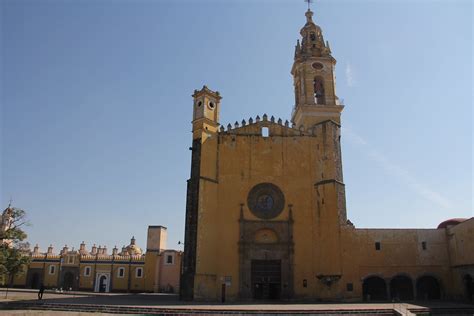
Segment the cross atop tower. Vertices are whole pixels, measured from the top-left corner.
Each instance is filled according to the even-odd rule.
[[[304,0],[308,5],[308,9],[310,12],[310,7],[311,3],[315,2],[313,1],[315,0]]]

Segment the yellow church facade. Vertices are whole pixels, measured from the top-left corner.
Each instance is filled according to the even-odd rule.
[[[336,94],[335,61],[328,42],[324,41],[321,28],[312,21],[313,14],[309,9],[306,13],[306,23],[300,33],[303,40],[297,42],[291,73],[294,79],[295,106],[292,111],[291,122],[264,115],[222,126],[219,121],[221,95],[205,86],[193,94],[193,103],[191,175],[187,185],[185,242],[180,297],[186,300],[253,300],[257,299],[304,300],[358,300],[472,298],[474,269],[474,219],[446,222],[436,229],[358,229],[347,219],[341,148],[341,116],[344,106]]]
[[[42,284],[47,288],[63,291],[118,292],[162,292],[175,293],[179,292],[179,281],[181,270],[181,251],[166,249],[167,233],[166,227],[160,226],[149,226],[148,229],[146,253],[137,245],[134,236],[128,246],[124,246],[121,251],[115,246],[110,254],[106,247],[93,245],[90,250],[86,249],[85,242],[81,243],[79,249],[69,248],[65,245],[59,253],[55,253],[53,247],[49,246],[46,252],[41,252],[37,244],[30,254],[31,261],[21,274],[15,276],[13,283],[14,287],[37,288]]]

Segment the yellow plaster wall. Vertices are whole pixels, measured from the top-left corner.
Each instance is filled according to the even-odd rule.
[[[160,257],[158,252],[147,252],[144,269],[145,277],[145,290],[149,292],[157,292],[159,287],[159,271],[161,264]]]
[[[90,263],[81,263],[79,267],[80,271],[78,272],[80,273],[79,278],[79,288],[82,289],[93,290],[94,288],[95,269],[95,265]],[[90,275],[88,276],[85,275],[85,269],[86,267],[90,267]]]
[[[362,283],[364,278],[371,275],[379,275],[388,281],[398,274],[407,274],[413,281],[426,274],[434,275],[439,281],[445,294],[454,293],[456,287],[449,264],[472,264],[474,252],[467,248],[474,246],[472,223],[461,224],[448,230],[454,237],[450,238],[449,248],[452,255],[450,260],[445,230],[435,229],[356,229],[345,223],[345,214],[341,208],[340,193],[344,191],[343,183],[323,181],[333,179],[343,182],[337,167],[339,128],[336,124],[329,122],[318,125],[310,133],[297,136],[298,131],[267,121],[211,135],[202,144],[198,223],[198,231],[195,288],[195,299],[220,299],[220,288],[226,275],[232,278],[232,285],[226,288],[227,299],[237,299],[239,288],[239,255],[238,250],[240,209],[242,204],[244,219],[258,220],[247,208],[247,196],[252,187],[259,183],[270,182],[280,187],[285,196],[285,209],[273,220],[287,220],[289,215],[288,204],[292,204],[293,217],[294,263],[294,293],[296,298],[346,299],[362,299]],[[342,275],[341,279],[328,287],[319,280],[316,275]],[[270,137],[259,137],[263,125],[270,127]],[[381,242],[381,251],[375,251],[375,241]],[[347,283],[353,283],[353,291],[347,291]],[[422,242],[426,242],[427,250],[422,250]],[[303,287],[303,280],[307,280],[307,287]]]
[[[470,265],[474,264],[474,217],[457,225],[447,228],[447,234],[449,242],[449,249],[451,260],[451,265],[454,266],[466,265],[470,264]]]
[[[133,257],[131,261],[129,257],[119,257],[106,256],[98,257],[87,255],[83,257],[78,256],[73,264],[63,264],[62,267],[79,267],[79,289],[84,290],[93,291],[95,287],[95,281],[97,273],[104,272],[110,274],[111,279],[110,290],[113,291],[127,292],[130,286],[130,291],[141,292],[155,292],[159,290],[162,283],[165,282],[163,286],[171,284],[177,292],[179,289],[179,285],[181,258],[181,252],[175,252],[175,264],[163,269],[163,279],[161,280],[159,274],[163,258],[159,251],[149,253],[145,256],[141,256]],[[44,255],[40,256],[33,256],[36,261],[32,261],[29,266],[25,268],[24,274],[14,277],[14,286],[26,286],[28,273],[28,269],[37,269],[46,287],[54,288],[58,287],[59,273],[59,255],[48,256],[47,260],[58,259],[58,261],[50,262],[39,261],[45,258]],[[118,277],[118,269],[124,267],[124,277]],[[142,277],[137,277],[136,272],[137,268],[142,268]],[[55,267],[54,274],[49,274],[49,268],[53,264]],[[85,275],[86,266],[91,268],[89,277]],[[94,259],[98,259],[97,263]]]
[[[49,263],[49,262],[45,264],[45,269],[43,283],[47,288],[50,287],[56,287],[58,286],[59,272],[59,263]],[[54,273],[52,274],[49,273],[50,269],[50,266],[55,266]]]
[[[342,296],[346,298],[362,298],[362,285],[363,279],[369,276],[376,275],[388,280],[399,274],[408,275],[414,283],[419,276],[429,274],[438,278],[442,286],[447,292],[451,291],[451,280],[449,268],[449,259],[444,230],[432,229],[356,229],[346,226],[342,231],[343,277],[341,281],[342,290],[345,291],[345,284],[353,282],[354,292],[345,292]],[[375,250],[375,242],[380,242],[381,250]],[[428,249],[423,250],[421,244],[425,240]]]
[[[111,274],[113,280],[113,284],[112,284],[114,292],[115,291],[126,291],[128,290],[129,270],[129,262],[125,261],[121,262],[115,262]],[[120,268],[124,268],[124,273],[123,277],[119,277],[119,273],[118,273]]]
[[[132,263],[131,268],[131,275],[130,273],[131,278],[130,287],[131,291],[144,291],[145,289],[145,279],[144,274],[145,272],[144,265],[133,265]],[[138,268],[142,268],[142,277],[138,278],[137,276],[136,278],[136,269]]]
[[[465,286],[464,281],[464,276],[468,274],[472,276],[474,275],[474,218],[471,218],[454,226],[449,227],[445,230],[447,239],[452,272],[453,294],[455,298],[466,298]]]
[[[174,293],[179,293],[179,284],[180,278],[179,280],[181,265],[181,252],[174,252],[174,264],[166,264],[166,258],[167,252],[164,252],[160,257],[160,272],[159,289],[165,291],[169,285],[172,287]]]
[[[195,281],[195,299],[205,298],[218,299],[220,294],[220,285],[224,276],[231,276],[233,281],[231,286],[226,289],[229,299],[236,298],[238,293],[239,267],[238,249],[240,204],[244,204],[244,218],[249,219],[257,219],[247,208],[247,194],[254,185],[264,182],[270,182],[279,186],[284,193],[286,204],[293,204],[295,254],[294,252],[295,294],[303,296],[316,292],[316,282],[309,281],[309,288],[303,288],[302,279],[313,280],[316,272],[325,273],[340,273],[341,269],[339,250],[339,221],[336,208],[335,189],[330,185],[324,185],[319,188],[319,197],[314,186],[315,182],[335,176],[334,164],[325,160],[322,155],[333,156],[334,151],[327,139],[332,136],[329,132],[322,137],[305,136],[295,137],[274,136],[265,138],[258,136],[221,134],[212,141],[207,140],[202,146],[201,176],[212,178],[216,175],[219,183],[201,179],[200,188],[197,259],[197,273]],[[289,215],[287,205],[284,210],[275,220],[287,220]],[[325,199],[316,213],[317,201]]]

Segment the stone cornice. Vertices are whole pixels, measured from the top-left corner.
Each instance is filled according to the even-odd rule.
[[[344,186],[346,185],[342,182],[334,179],[326,179],[328,180],[323,180],[316,183],[315,182],[315,186],[323,185],[325,184],[332,183],[336,183]]]

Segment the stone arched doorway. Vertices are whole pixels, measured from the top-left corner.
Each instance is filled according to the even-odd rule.
[[[364,300],[368,301],[377,300],[387,300],[387,291],[386,284],[385,280],[380,277],[376,276],[371,276],[364,279],[363,284],[363,296]]]
[[[441,298],[441,289],[440,285],[438,281],[435,277],[431,276],[423,276],[418,279],[416,283],[417,295],[417,299],[424,300],[435,300]]]
[[[251,271],[252,293],[253,299],[269,299],[271,300],[280,298],[281,290],[281,260],[251,260]]]
[[[61,269],[60,276],[60,287],[65,290],[78,290],[79,286],[79,269],[78,267],[74,267],[66,266]]]
[[[413,283],[411,278],[407,276],[402,275],[398,275],[393,278],[390,282],[390,294],[392,299],[399,300],[413,300],[414,298],[413,287]]]
[[[72,272],[66,272],[64,275],[63,284],[63,288],[66,290],[74,290],[75,276]]]
[[[99,279],[99,292],[106,292],[107,285],[108,281],[106,276],[104,275],[102,275]]]
[[[110,272],[98,272],[96,276],[95,283],[94,291],[97,292],[109,292],[110,290],[110,279],[111,277]]]
[[[33,273],[31,277],[31,283],[30,285],[32,289],[39,289],[40,285],[40,282],[41,278],[39,273]]]
[[[241,299],[287,299],[293,297],[293,257],[292,222],[291,218],[287,221],[248,221],[241,218],[240,223],[241,238],[239,244],[239,273],[239,295]]]
[[[35,289],[39,289],[40,285],[43,281],[44,270],[36,268],[30,268],[32,269],[28,269],[26,279],[26,284],[25,284],[27,288]]]

